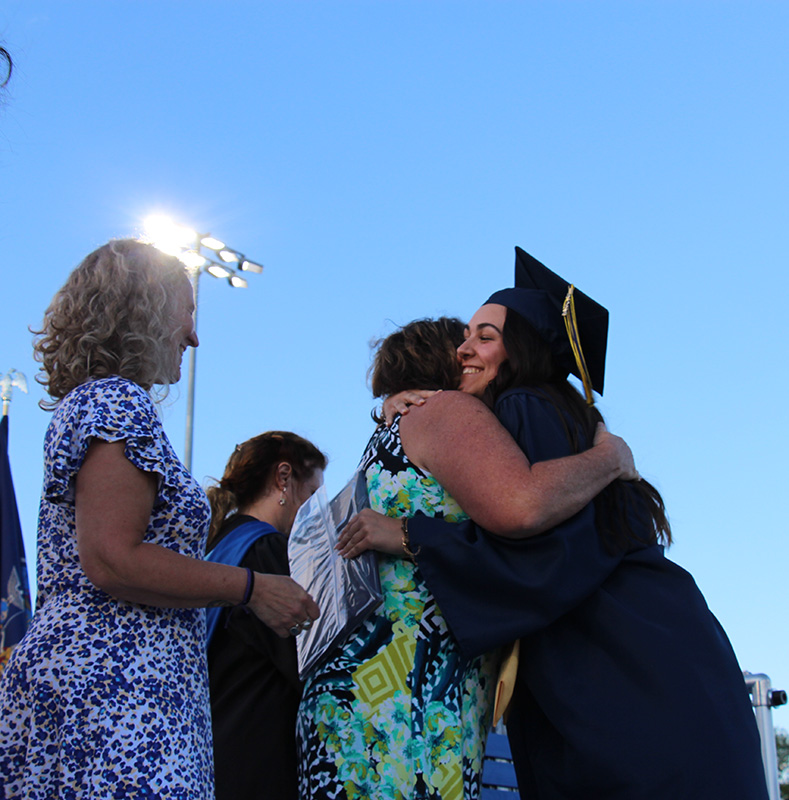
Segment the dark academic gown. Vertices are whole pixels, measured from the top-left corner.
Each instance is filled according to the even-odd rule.
[[[212,712],[217,800],[294,800],[298,797],[295,721],[302,689],[298,676],[297,654],[294,638],[280,638],[253,614],[240,609],[224,609],[208,648],[209,681]],[[240,562],[240,566],[264,573],[288,575],[287,536],[275,531],[257,539]],[[220,532],[222,538],[253,517],[235,514]]]
[[[744,680],[730,643],[689,573],[665,557],[661,546],[639,546],[614,554],[606,551],[596,531],[594,506],[590,504],[569,520],[545,534],[518,542],[490,535],[470,522],[455,524],[419,516],[408,524],[413,548],[421,547],[417,563],[465,654],[471,657],[519,638],[521,642],[519,669],[507,724],[522,800],[722,800],[767,800],[757,727]],[[574,424],[537,393],[522,388],[503,394],[494,412],[533,463],[571,454],[564,426]],[[643,524],[633,517],[632,528],[646,536]]]

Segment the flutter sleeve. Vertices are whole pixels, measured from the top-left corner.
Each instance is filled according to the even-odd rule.
[[[605,581],[622,558],[608,553],[602,545],[595,526],[593,504],[589,504],[577,514],[550,531],[531,538],[516,540],[495,536],[472,522],[451,523],[418,515],[408,523],[412,549],[420,549],[417,559],[418,566],[464,653],[474,656],[542,629],[577,606]],[[532,463],[570,454],[564,420],[550,403],[531,392],[517,390],[504,395],[494,411]],[[491,497],[490,503],[500,502],[500,498]]]
[[[153,402],[147,392],[135,383],[121,378],[114,377],[92,381],[76,388],[58,406],[48,429],[45,444],[45,478],[43,493],[45,499],[56,504],[73,505],[75,479],[93,439],[109,442],[125,440],[125,456],[137,469],[156,474],[158,482],[157,504],[163,501],[163,494],[168,487],[174,488],[173,459],[167,457],[165,436]]]

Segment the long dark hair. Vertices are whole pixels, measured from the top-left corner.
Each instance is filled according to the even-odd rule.
[[[317,447],[303,437],[289,431],[269,431],[254,437],[237,446],[229,458],[222,479],[207,489],[212,515],[208,541],[208,548],[212,546],[224,521],[239,510],[249,506],[268,490],[272,483],[276,467],[279,463],[286,462],[291,466],[293,478],[298,481],[306,480],[316,469],[325,470],[328,459]]]
[[[488,385],[482,399],[491,407],[502,393],[508,389],[519,387],[527,387],[541,394],[553,404],[565,430],[572,452],[577,453],[591,445],[598,422],[604,421],[596,406],[588,406],[584,398],[566,378],[567,368],[556,359],[550,348],[531,325],[517,313],[508,309],[503,331],[503,342],[508,358],[500,365],[496,376]],[[647,544],[659,543],[668,545],[672,541],[670,525],[666,516],[664,503],[657,489],[644,479],[637,481],[615,480],[595,498],[596,523],[603,539],[609,549],[617,551],[625,549],[635,541]],[[645,523],[646,537],[638,535],[630,522],[635,515]]]

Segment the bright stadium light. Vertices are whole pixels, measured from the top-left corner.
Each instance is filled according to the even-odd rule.
[[[197,330],[197,312],[200,275],[205,272],[216,278],[225,278],[233,288],[248,288],[247,279],[236,272],[235,266],[244,271],[258,273],[263,271],[262,265],[248,260],[242,253],[228,246],[222,241],[206,233],[200,233],[186,226],[175,223],[169,217],[157,214],[144,218],[145,233],[143,238],[164,252],[177,257],[185,264],[193,287],[195,307],[195,330]],[[196,349],[190,347],[187,389],[187,409],[184,464],[191,472],[193,447]]]

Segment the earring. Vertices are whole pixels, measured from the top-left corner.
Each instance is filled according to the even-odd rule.
[[[284,506],[286,502],[286,499],[285,494],[288,486],[284,486],[282,491],[282,495],[278,502],[280,506]]]

